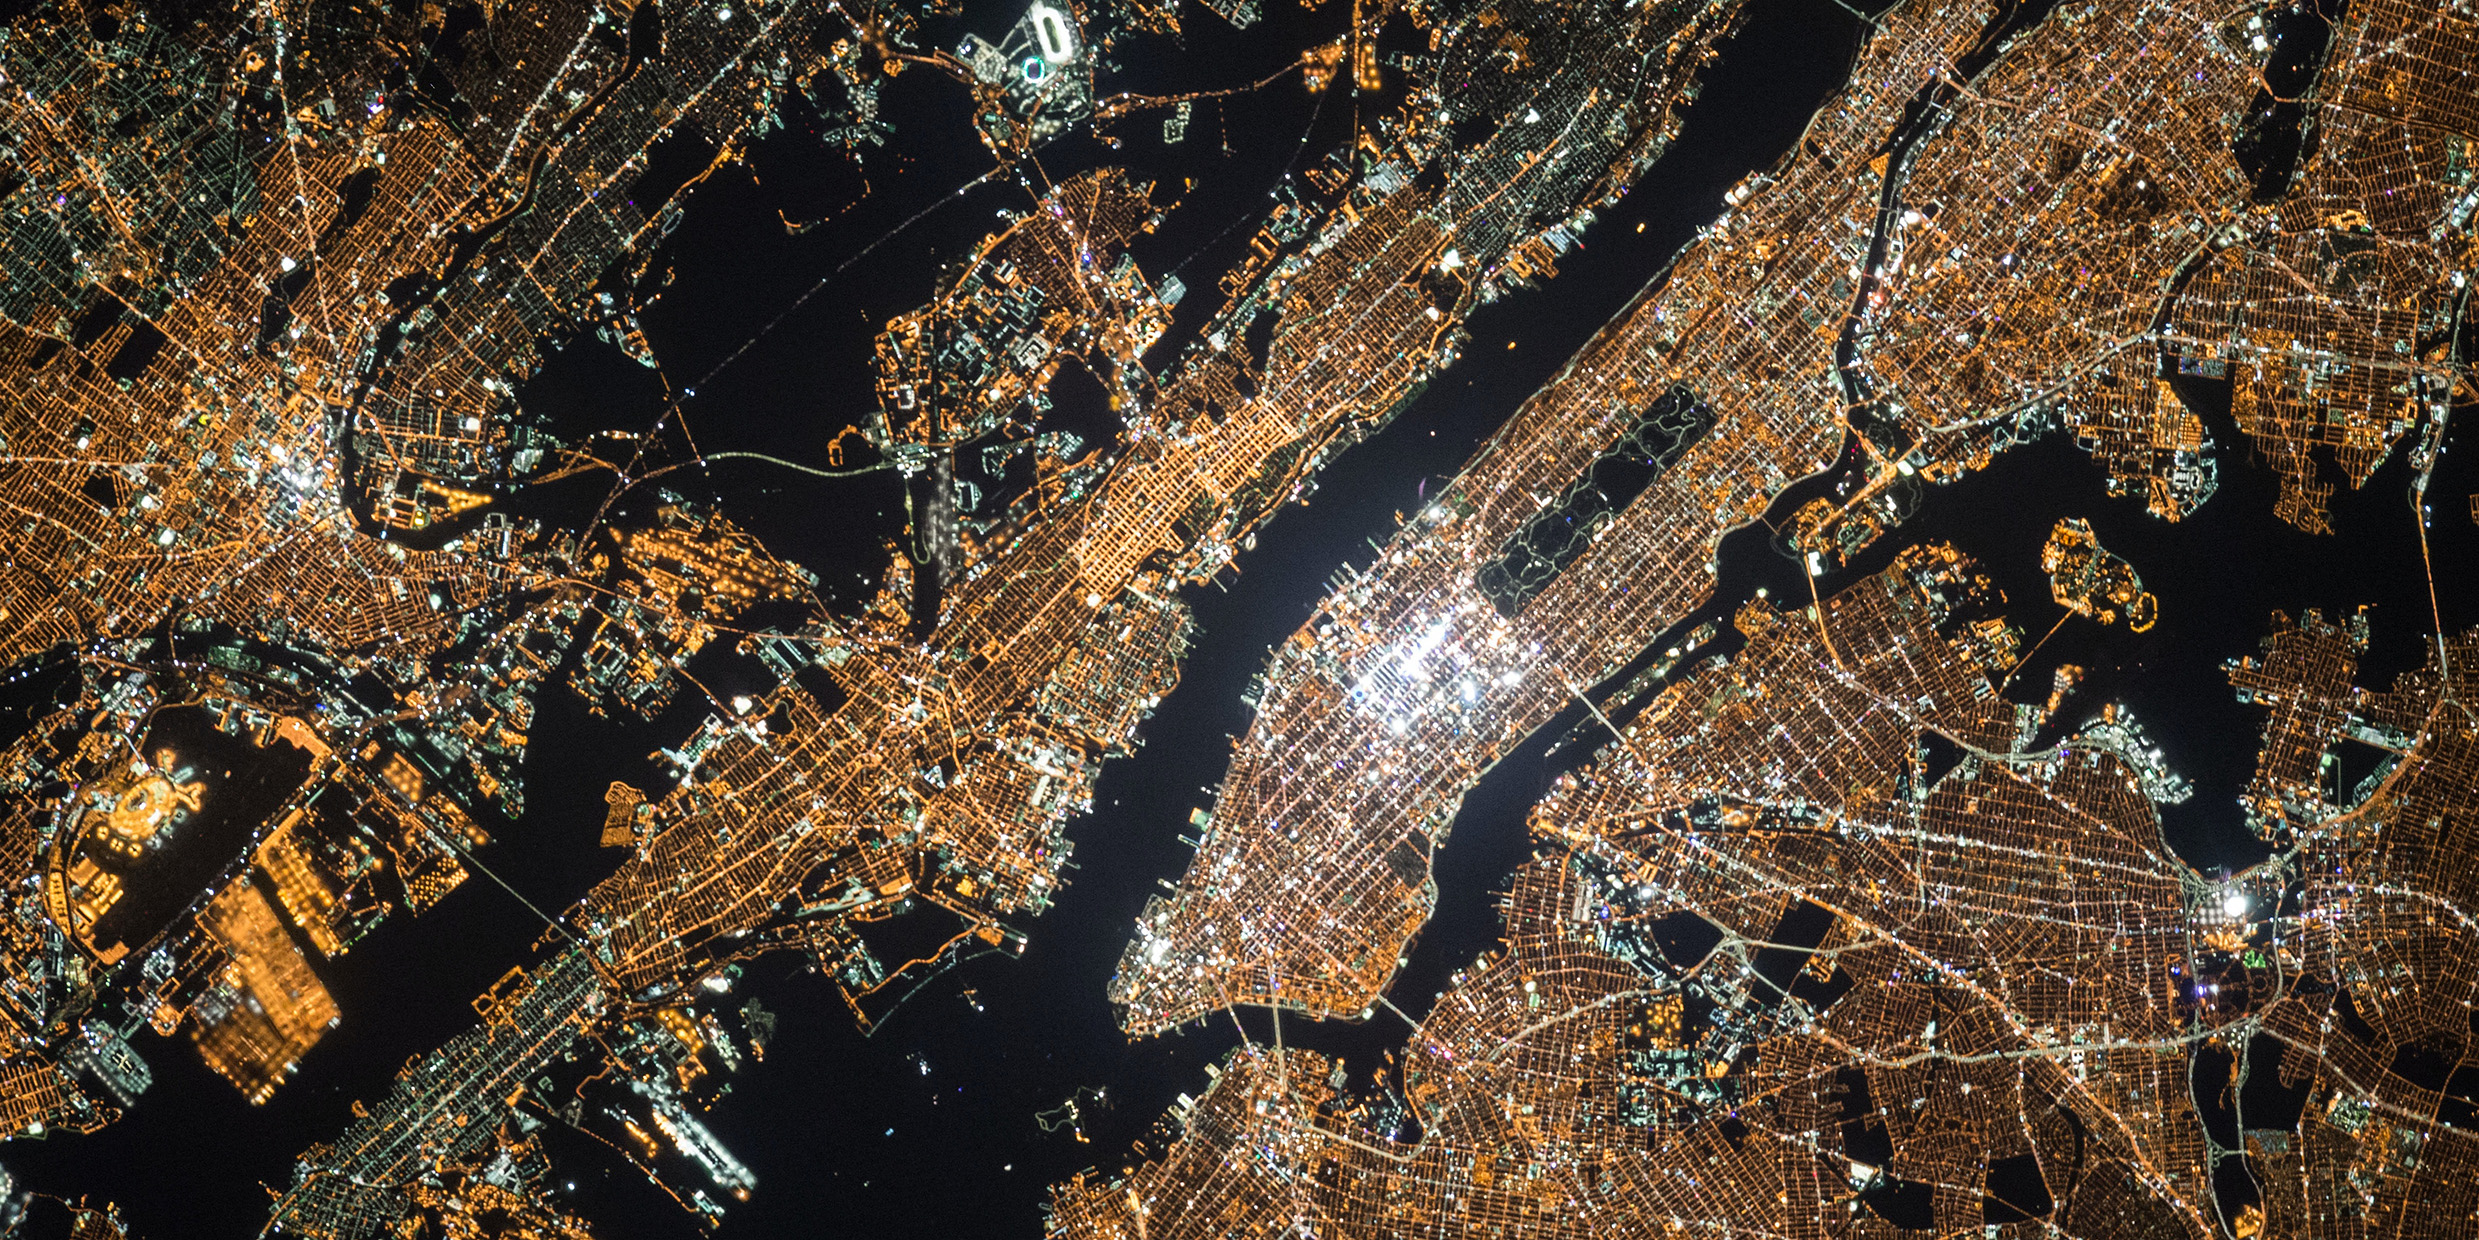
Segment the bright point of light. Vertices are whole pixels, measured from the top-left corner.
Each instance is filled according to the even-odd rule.
[[[1445,640],[1451,624],[1451,617],[1443,617],[1434,623],[1409,650],[1399,657],[1397,666],[1400,673],[1410,678],[1421,678],[1424,674],[1423,663]]]
[[[1464,264],[1457,250],[1450,248],[1444,252],[1439,263],[1440,269],[1444,271],[1454,271]]]
[[[2233,890],[2225,894],[2222,901],[2222,911],[2231,918],[2241,917],[2247,912],[2249,905],[2248,897],[2242,892]]]
[[[753,704],[752,699],[745,695],[737,695],[731,700],[735,712],[744,714],[748,712]]]

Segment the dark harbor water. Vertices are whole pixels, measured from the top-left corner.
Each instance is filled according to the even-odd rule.
[[[1283,512],[1222,584],[1192,593],[1199,631],[1181,682],[1145,728],[1143,750],[1104,769],[1092,815],[1073,826],[1077,868],[1020,959],[975,959],[930,983],[867,1037],[834,993],[789,956],[753,966],[742,987],[780,1017],[765,1062],[743,1069],[709,1122],[759,1179],[724,1236],[1034,1236],[1047,1186],[1083,1170],[1123,1167],[1158,1115],[1244,1034],[1230,1022],[1131,1045],[1101,997],[1138,910],[1189,858],[1178,837],[1249,718],[1238,697],[1269,649],[1305,619],[1339,564],[1367,564],[1382,539],[1720,208],[1723,190],[1780,155],[1846,69],[1860,24],[1829,0],[1760,0],[1710,76],[1679,144],[1591,233],[1556,281],[1480,311],[1462,360],[1377,437],[1344,455],[1309,505]],[[555,355],[523,393],[526,407],[572,441],[597,428],[692,436],[703,451],[754,451],[814,463],[869,404],[869,340],[877,324],[928,299],[938,268],[1028,199],[1026,188],[993,182],[957,195],[987,167],[966,133],[960,93],[922,73],[895,82],[884,106],[906,129],[943,134],[859,189],[798,112],[753,154],[754,177],[721,171],[702,187],[653,269],[673,279],[643,321],[665,369],[649,371],[589,337]],[[2262,855],[2233,802],[2251,769],[2258,718],[2229,695],[2221,662],[2253,651],[2274,610],[2374,611],[2363,685],[2421,664],[2434,629],[2401,452],[2362,490],[2334,496],[2335,537],[2306,537],[2272,519],[2273,476],[2248,457],[2224,410],[2208,411],[2221,462],[2219,495],[2174,528],[2104,494],[2102,474],[2061,435],[2013,450],[1964,483],[1926,491],[1917,517],[1821,586],[1828,592],[1921,539],[1953,541],[1997,579],[2029,640],[2057,620],[2038,554],[2057,518],[2083,517],[2160,600],[2162,621],[2143,636],[2069,620],[2019,674],[2011,695],[2036,700],[2062,661],[2089,669],[2065,716],[2124,702],[2196,793],[2165,814],[2170,843],[2205,871],[2243,866]],[[321,972],[345,1017],[271,1103],[252,1109],[185,1044],[140,1036],[156,1085],[121,1123],[92,1136],[10,1144],[0,1160],[39,1190],[117,1200],[144,1237],[252,1235],[301,1148],[342,1131],[355,1099],[377,1096],[396,1067],[473,1024],[469,1000],[537,949],[544,925],[494,880],[478,875],[427,916],[397,919]],[[1043,152],[1047,176],[1124,161],[1165,182],[1196,178],[1164,229],[1136,248],[1147,274],[1218,270],[1287,166],[1347,134],[1350,117],[1288,84],[1229,111],[1201,109],[1181,150],[1134,124],[1117,151],[1084,137]],[[559,689],[543,694],[526,772],[529,813],[481,855],[500,880],[545,910],[563,907],[609,870],[617,854],[595,847],[607,782],[665,786],[650,753],[690,730],[705,708],[687,700],[652,724],[619,725]],[[906,520],[892,475],[822,481],[744,458],[667,476],[663,484],[716,504],[846,604],[868,597]],[[1412,1015],[1498,933],[1495,894],[1532,849],[1522,818],[1559,765],[1582,757],[1551,729],[1506,760],[1468,797],[1436,867],[1441,902],[1392,995]],[[1301,42],[1295,28],[1239,33],[1197,12],[1175,71],[1136,63],[1113,89],[1171,89],[1265,77]],[[2479,622],[2479,535],[2463,506],[2479,480],[2460,430],[2433,483],[2437,602],[2448,630]],[[705,1230],[626,1166],[583,1149],[566,1163],[576,1207],[610,1237],[690,1237]],[[1755,529],[1725,547],[1718,610],[1766,589],[1805,596],[1797,567]],[[1362,1083],[1407,1030],[1387,1014],[1363,1025],[1286,1021],[1285,1042],[1341,1054]],[[549,511],[592,510],[607,482],[588,479],[537,500]],[[1035,1118],[1080,1097],[1084,1139]],[[975,11],[956,28],[994,32],[1013,19]],[[1245,1037],[1273,1036],[1264,1013],[1244,1013]],[[1341,7],[1286,20],[1340,26]]]

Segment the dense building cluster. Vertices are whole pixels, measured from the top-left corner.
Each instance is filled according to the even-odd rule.
[[[647,364],[641,271],[707,159],[732,159],[794,89],[848,105],[832,137],[857,151],[884,139],[876,92],[908,63],[947,73],[990,110],[976,128],[1002,168],[1095,113],[1093,49],[1176,20],[1140,7],[1123,29],[1037,5],[1005,40],[923,54],[909,14],[765,0],[745,6],[507,6],[372,10],[304,35],[273,15],[30,14],[7,44],[11,285],[0,323],[10,494],[21,515],[0,592],[11,657],[66,650],[75,698],[7,751],[10,855],[41,896],[9,919],[10,1128],[99,1127],[150,1084],[134,1033],[189,1030],[208,1064],[263,1101],[340,1014],[316,973],[389,917],[421,914],[470,879],[527,808],[520,772],[542,693],[571,688],[596,712],[654,720],[687,693],[713,709],[661,752],[678,783],[653,795],[614,786],[602,839],[630,853],[489,996],[475,1031],[414,1063],[349,1132],[305,1154],[272,1224],[287,1234],[358,1237],[502,1216],[545,1236],[583,1228],[547,1203],[543,1123],[592,1131],[709,1219],[755,1183],[700,1118],[722,1078],[762,1051],[764,1021],[717,1016],[740,959],[805,951],[869,1022],[923,973],[1024,939],[999,918],[1044,909],[1070,851],[1062,828],[1174,679],[1190,626],[1178,591],[1224,570],[1255,527],[1453,359],[1463,317],[1511,287],[1548,277],[1599,206],[1660,154],[1731,7],[1668,2],[1575,22],[1562,9],[1371,6],[1351,36],[1365,45],[1398,16],[1422,33],[1407,103],[1279,189],[1208,321],[1169,358],[1149,358],[1185,288],[1143,277],[1125,247],[1161,220],[1151,189],[1109,168],[1062,181],[955,265],[930,305],[892,321],[879,342],[881,408],[862,436],[933,497],[871,607],[830,616],[807,573],[774,557],[724,515],[665,492],[650,519],[561,530],[510,511],[520,488],[601,468],[641,476],[684,463],[641,435],[633,459],[554,440],[515,403],[545,341],[589,329]],[[1120,428],[1108,442],[1030,430],[1062,363],[1103,374]],[[877,959],[859,929],[924,905],[954,919],[944,946],[911,961]],[[691,663],[724,642],[772,673],[771,690],[723,695],[698,682]],[[1002,495],[953,477],[960,453],[980,452]],[[1338,56],[1306,56],[1306,85],[1328,90]],[[1350,71],[1373,88],[1381,71],[1364,45]]]
[[[2155,513],[2174,520],[2212,493],[2213,468],[2171,379],[2205,380],[2184,323],[2345,313],[2328,297],[2219,294],[2218,274],[2305,236],[2311,244],[2402,256],[2432,321],[2373,347],[2338,336],[2297,399],[2314,410],[2307,433],[2265,422],[2262,384],[2224,366],[2217,377],[2258,451],[2284,463],[2283,517],[2316,529],[2312,454],[2343,439],[2366,445],[2339,457],[2358,479],[2416,424],[2438,435],[2453,343],[2444,317],[2460,296],[2442,263],[2462,245],[2467,212],[2437,190],[2466,180],[2447,140],[2382,148],[2393,181],[2337,181],[2315,163],[2251,182],[2229,135],[2266,73],[2261,37],[2166,4],[2127,11],[1899,5],[1878,24],[1850,77],[1784,162],[1731,192],[1729,209],[1643,299],[1539,392],[1437,501],[1411,517],[1373,569],[1343,586],[1276,656],[1254,725],[1239,747],[1208,836],[1177,896],[1147,913],[1113,990],[1132,1032],[1155,1033],[1237,1000],[1350,1016],[1369,1010],[1430,900],[1389,858],[1433,847],[1464,792],[1500,756],[1707,601],[1717,542],[1848,447],[1862,467],[1810,524],[1810,540],[1844,513],[1873,533],[1918,479],[1949,480],[2052,424],[2077,435],[2129,487],[2149,488]],[[2421,92],[2417,57],[2479,52],[2479,26],[2451,13],[2352,8],[2309,67],[2329,99],[2355,98],[2340,84],[2383,75],[2402,125],[2442,126],[2470,101],[2458,78]],[[1633,498],[1591,516],[1588,549],[1566,544],[1552,579],[1499,585],[1544,521],[1562,528],[1634,439],[1626,428],[1684,391],[1710,410],[1711,429],[1655,461]],[[2350,374],[2398,375],[2379,415],[2362,413]],[[2425,207],[2407,214],[2384,185],[2417,181]],[[2327,214],[2302,221],[2292,205],[2317,192]],[[2382,198],[2391,231],[2366,232]]]
[[[1278,1055],[1244,1054],[1193,1112],[1187,1139],[1156,1162],[1061,1190],[1055,1235],[1663,1234],[1725,1226],[1779,1235],[2024,1223],[2075,1235],[2457,1233],[2472,1225],[2467,1202],[2404,1208],[2460,1176],[2468,1120],[2469,957],[2438,943],[2463,877],[2440,850],[2467,809],[2416,773],[2465,770],[2446,640],[2431,672],[2381,696],[2354,689],[2335,628],[2310,619],[2232,676],[2277,715],[2250,804],[2277,860],[2215,886],[2161,845],[2152,806],[2184,791],[2114,710],[2050,748],[2029,749],[2081,672],[2062,667],[2046,708],[2008,705],[1996,692],[2025,646],[1954,562],[1907,551],[1889,575],[1835,594],[1741,609],[1746,650],[1643,701],[1641,668],[1708,605],[1720,538],[1760,514],[1780,522],[1813,583],[1900,521],[1922,481],[1950,481],[2050,427],[2069,432],[2161,519],[2184,518],[2217,489],[2215,450],[2190,404],[2223,398],[2252,450],[2279,469],[2281,519],[2323,532],[2328,462],[2355,486],[2407,439],[2417,471],[2431,469],[2456,372],[2479,20],[2414,4],[2210,14],[2183,6],[1901,5],[1878,21],[1849,80],[1780,165],[1740,186],[1705,234],[1276,653],[1187,876],[1141,916],[1112,988],[1130,1032],[1149,1036],[1239,1003],[1356,1020],[1374,1015],[1436,897],[1426,871],[1464,795],[1490,766],[1579,698],[1645,709],[1534,822],[1561,850],[1516,879],[1504,952],[1440,999],[1379,1091],[1409,1108],[1418,1139],[1387,1140]],[[2157,608],[2134,569],[2067,520],[2044,557],[2058,602],[2101,622],[2151,628]],[[2225,1132],[2197,1118],[2278,1063],[2282,1110]],[[1648,454],[1640,427],[1686,401],[1708,427]],[[2389,755],[2363,786],[2329,788],[2343,738]],[[1826,496],[1769,514],[1792,480],[1823,469],[1853,459]],[[1641,918],[1657,950],[1612,934]],[[2189,1076],[2228,1071],[2222,1100]],[[2363,1015],[2399,995],[2397,1026]]]
[[[741,970],[769,952],[803,956],[870,1028],[924,978],[981,952],[1017,952],[1066,877],[1070,824],[1177,679],[1193,630],[1184,594],[1230,569],[1266,520],[1454,363],[1475,309],[1556,275],[1597,217],[1665,152],[1739,6],[1729,0],[1365,2],[1339,40],[1301,49],[1293,90],[1389,94],[1335,151],[1301,150],[1212,277],[1138,264],[1176,197],[1120,167],[1043,171],[1045,144],[1153,108],[1180,143],[1197,96],[1101,95],[1110,50],[1179,27],[1170,7],[1034,3],[1001,39],[922,48],[936,5],[601,2],[153,12],[136,5],[38,4],[0,40],[0,661],[62,687],[0,751],[0,1139],[103,1127],[143,1100],[167,1038],[260,1103],[345,1019],[319,974],[376,929],[486,880],[494,838],[527,828],[523,764],[549,693],[654,729],[666,784],[579,807],[617,860],[484,995],[472,1028],[414,1059],[276,1186],[269,1231],[315,1238],[590,1235],[552,1194],[554,1137],[589,1136],[710,1225],[759,1186],[708,1120],[774,1030]],[[1274,653],[1188,873],[1144,911],[1107,997],[1139,1037],[1242,1005],[1371,1019],[1437,900],[1432,862],[1482,774],[1583,699],[1608,743],[1534,812],[1542,852],[1511,881],[1503,949],[1463,971],[1375,1081],[1301,1049],[1250,1046],[1217,1068],[1158,1159],[1058,1187],[1049,1230],[1063,1236],[1855,1234],[1990,1227],[2091,1236],[2459,1233],[2478,1117],[2466,852],[2479,764],[2466,703],[2479,634],[2440,638],[2429,666],[2379,690],[2354,682],[2367,619],[2286,618],[2229,680],[2267,719],[2246,812],[2274,859],[2233,878],[2199,874],[2163,844],[2158,807],[2188,795],[2128,714],[2057,718],[2081,671],[2059,668],[2045,707],[2003,696],[2028,644],[1980,568],[1948,545],[1913,545],[1851,580],[1932,486],[2054,430],[2171,522],[2214,496],[2221,451],[2193,409],[2213,400],[2280,478],[2280,519],[2323,532],[2332,496],[2404,450],[2425,486],[2458,382],[2479,152],[2479,16],[2407,0],[2274,8],[1907,0],[1873,19],[1847,79],[1780,162],[1731,189],[1725,210]],[[636,314],[663,294],[653,256],[693,187],[804,102],[828,147],[867,162],[892,132],[879,92],[909,66],[969,99],[974,142],[1026,198],[877,334],[861,451],[902,480],[911,525],[873,597],[844,610],[723,508],[650,484],[708,460],[672,421],[562,443],[517,398],[550,343],[590,332],[659,369]],[[2141,633],[2158,617],[2137,569],[2069,518],[2041,558],[2060,606]],[[1805,565],[1805,598],[1717,598],[1720,540],[1764,518]],[[615,490],[573,528],[517,501],[532,489],[607,471]],[[1106,430],[1051,430],[1052,389],[1074,368],[1100,381]],[[874,926],[923,918],[928,950],[889,959]],[[728,650],[763,683],[717,689],[698,670]],[[78,1204],[75,1235],[121,1235],[109,1206]],[[2338,752],[2382,755],[2346,788]]]
[[[2270,710],[2251,805],[2273,860],[2223,880],[2196,873],[2164,846],[2156,807],[2187,795],[2133,721],[2114,711],[2034,750],[2020,708],[1988,692],[2007,666],[1962,638],[1990,601],[1967,560],[1930,546],[1809,610],[1743,609],[1744,649],[1682,679],[1534,813],[1545,851],[1504,898],[1505,946],[1463,973],[1407,1038],[1401,1063],[1358,1091],[1340,1091],[1316,1056],[1255,1045],[1224,1065],[1167,1153],[1123,1178],[1066,1185],[1054,1202],[1053,1235],[1168,1238],[1304,1231],[1322,1235],[1666,1235],[1728,1226],[1768,1234],[1886,1234],[1896,1229],[2088,1236],[2460,1234],[2479,1220],[2468,1198],[2472,1085],[2452,1067],[2469,1043],[2471,928],[2452,918],[2470,878],[2445,849],[2473,820],[2469,729],[2432,726],[2479,634],[2453,637],[2430,668],[2379,694],[2349,687],[2363,629],[2278,618],[2264,656],[2231,667],[2241,694]],[[2366,787],[2338,792],[2319,780],[2333,745],[2357,734],[2399,754]],[[2245,1191],[2214,1191],[2235,1170]]]

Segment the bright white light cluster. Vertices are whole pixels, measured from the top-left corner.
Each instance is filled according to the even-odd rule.
[[[1522,682],[1526,666],[1538,653],[1537,645],[1517,646],[1502,619],[1485,611],[1474,624],[1474,613],[1484,610],[1468,602],[1412,629],[1408,639],[1380,647],[1359,661],[1364,670],[1350,684],[1353,704],[1381,720],[1389,735],[1406,736],[1425,714],[1437,710],[1471,711],[1480,707],[1491,691],[1513,688]]]

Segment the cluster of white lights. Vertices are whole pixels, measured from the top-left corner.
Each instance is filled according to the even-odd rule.
[[[1377,652],[1351,686],[1351,696],[1356,705],[1380,718],[1391,735],[1404,736],[1430,704],[1443,700],[1464,709],[1476,708],[1489,687],[1511,688],[1521,683],[1523,668],[1490,656],[1513,653],[1503,635],[1468,634],[1463,640],[1450,642],[1456,622],[1472,606],[1468,604],[1423,625],[1407,643]]]

